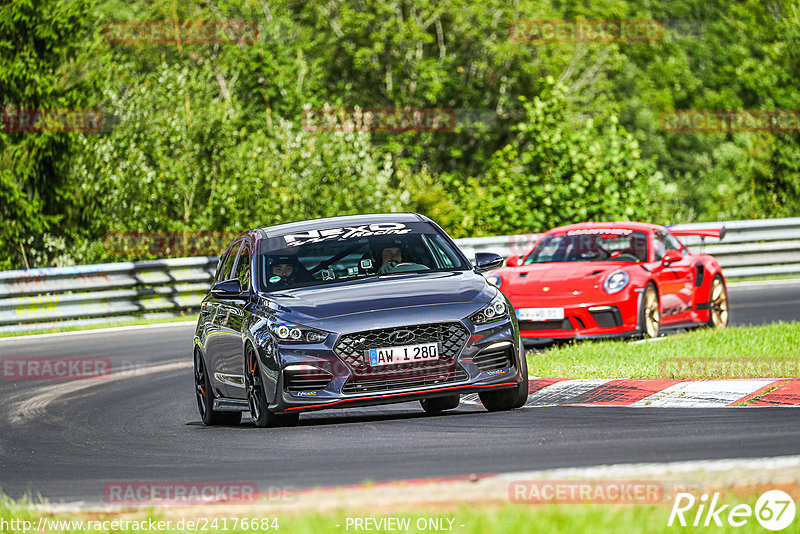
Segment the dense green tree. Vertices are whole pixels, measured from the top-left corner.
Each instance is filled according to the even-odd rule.
[[[534,231],[544,231],[552,226],[587,220],[615,220],[648,219],[656,214],[655,205],[650,199],[659,195],[661,184],[653,161],[641,159],[637,141],[619,124],[616,115],[610,114],[581,120],[569,107],[566,89],[548,78],[543,84],[547,88],[531,101],[524,100],[525,119],[513,127],[514,139],[494,155],[488,172],[481,179],[473,178],[464,183],[450,179],[466,208],[467,217],[463,224],[472,230],[468,233],[493,235],[519,232],[522,227]]]
[[[12,0],[0,6],[0,97],[3,109],[97,107],[105,113],[106,125],[101,133],[0,132],[0,268],[115,259],[101,245],[107,232],[231,232],[255,225],[341,213],[416,209],[433,217],[455,236],[541,231],[550,225],[600,218],[639,218],[661,223],[800,215],[800,132],[669,132],[661,124],[662,113],[677,109],[800,109],[799,68],[800,0],[775,1],[673,0],[666,2],[598,1],[407,0],[359,1],[226,0],[221,2],[158,0]],[[302,121],[304,110],[326,108],[443,108],[455,110],[455,124],[451,131],[312,132]],[[663,37],[647,42],[520,42],[509,37],[516,20],[658,19],[664,28]],[[175,36],[160,43],[113,41],[108,25],[157,21],[166,26],[188,20],[221,22],[239,20],[258,27],[258,39],[241,42],[193,43]]]
[[[261,112],[262,129],[246,129],[253,118],[246,115],[235,91],[227,92],[215,80],[218,67],[200,59],[200,65],[163,65],[159,71],[149,74],[135,90],[120,94],[110,94],[110,109],[118,121],[111,133],[101,137],[86,137],[76,171],[82,185],[79,196],[88,210],[93,206],[92,234],[85,255],[101,260],[105,250],[98,245],[107,232],[174,233],[241,231],[256,225],[267,225],[293,220],[350,213],[399,210],[411,200],[395,194],[389,185],[394,169],[390,154],[382,155],[373,148],[366,132],[306,132],[296,123]]]
[[[50,242],[71,234],[67,222],[72,212],[70,169],[76,134],[61,132],[55,127],[45,127],[40,131],[30,131],[31,127],[20,124],[20,110],[28,120],[36,117],[31,111],[57,110],[82,108],[90,99],[91,91],[75,59],[84,43],[89,15],[89,4],[82,0],[10,0],[0,4],[0,109],[4,115],[0,130],[0,251],[0,268],[23,267],[50,259],[46,256],[39,258]]]

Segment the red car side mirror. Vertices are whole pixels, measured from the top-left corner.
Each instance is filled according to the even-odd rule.
[[[515,267],[519,265],[520,263],[520,257],[517,255],[513,255],[506,258],[506,265],[511,267]]]
[[[661,261],[662,265],[667,266],[671,264],[679,261],[683,259],[683,255],[680,251],[675,249],[671,249],[664,254]]]

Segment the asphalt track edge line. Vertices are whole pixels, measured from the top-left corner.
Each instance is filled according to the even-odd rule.
[[[0,337],[0,343],[12,341],[39,339],[46,339],[56,337],[72,336],[86,334],[98,334],[148,329],[159,328],[178,327],[183,326],[196,325],[197,321],[180,321],[181,322],[145,324],[92,329],[61,332],[34,334],[16,336]]]

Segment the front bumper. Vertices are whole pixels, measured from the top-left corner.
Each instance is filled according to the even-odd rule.
[[[411,367],[390,375],[365,376],[358,373],[358,366],[335,349],[341,336],[329,336],[324,345],[277,345],[281,363],[277,373],[274,400],[268,408],[274,413],[288,413],[326,409],[377,405],[402,402],[453,394],[460,394],[516,387],[522,380],[520,372],[520,358],[524,357],[514,321],[494,325],[476,326],[465,320],[460,323],[468,334],[444,373],[430,375],[430,367]]]
[[[586,299],[579,295],[549,295],[545,297],[512,296],[511,300],[515,309],[526,308],[564,308],[564,319],[551,321],[519,321],[519,327],[523,343],[529,345],[558,340],[597,339],[602,338],[628,337],[639,333],[638,322],[641,289],[627,288],[617,294],[609,295],[605,294],[600,298]]]

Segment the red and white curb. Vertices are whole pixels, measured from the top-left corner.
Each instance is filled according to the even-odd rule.
[[[529,395],[525,407],[536,407],[570,405],[593,406],[674,407],[693,407],[770,406],[800,406],[800,379],[732,379],[687,381],[670,379],[587,379],[531,378],[529,382]],[[479,402],[477,394],[463,396],[463,402],[475,404]]]

